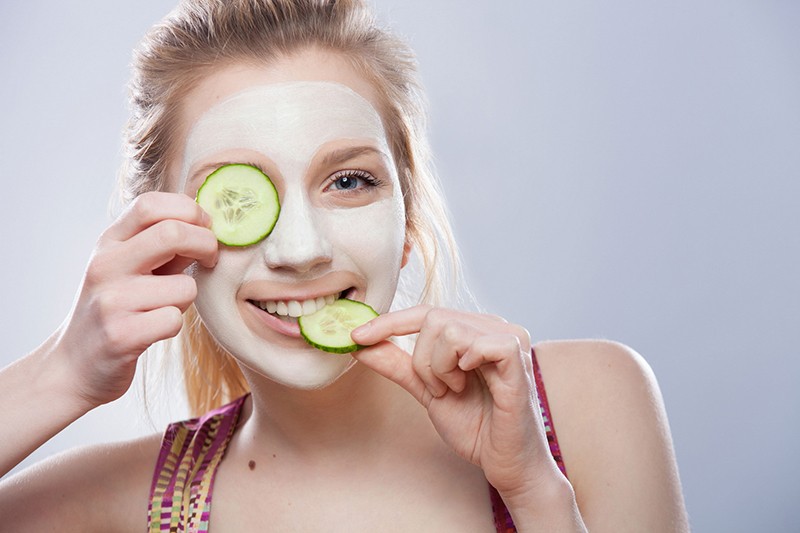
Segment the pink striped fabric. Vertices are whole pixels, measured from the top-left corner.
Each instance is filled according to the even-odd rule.
[[[210,412],[199,418],[172,424],[168,428],[163,439],[151,487],[148,521],[149,533],[169,532],[206,533],[208,529],[212,487],[217,468],[236,427],[240,411],[246,395],[231,403]]]

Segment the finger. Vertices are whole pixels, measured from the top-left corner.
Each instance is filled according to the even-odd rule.
[[[466,376],[458,367],[458,359],[478,334],[479,326],[488,320],[482,315],[441,308],[433,308],[426,315],[414,351],[414,367],[429,389],[438,398],[447,393],[448,387],[460,393],[466,385]]]
[[[504,318],[494,315],[464,312],[450,309],[435,308],[428,305],[420,305],[406,309],[383,314],[353,331],[353,339],[361,345],[370,345],[393,336],[400,336],[418,333],[426,319],[441,323],[448,319],[458,318],[466,322],[473,323],[477,326],[494,329],[501,327],[510,330],[516,326],[507,322]]]
[[[183,317],[182,313],[177,307],[171,306],[166,306],[143,313],[140,318],[140,322],[143,322],[142,327],[150,330],[150,335],[154,338],[154,342],[174,337],[180,332],[183,324]]]
[[[145,312],[164,307],[173,306],[184,312],[194,300],[197,294],[197,288],[195,280],[190,276],[183,274],[164,276],[139,276],[117,283],[115,287],[104,291],[102,298],[108,301],[107,307],[112,307],[133,312]]]
[[[435,342],[430,361],[430,367],[434,376],[443,382],[451,389],[457,392],[463,391],[466,385],[466,373],[458,366],[460,356],[466,352],[478,334],[474,328],[458,320],[452,320],[444,325]]]
[[[168,306],[141,313],[134,313],[116,322],[105,331],[108,344],[113,350],[133,358],[137,357],[150,346],[159,341],[173,337],[179,333],[183,323],[182,313],[177,307]]]
[[[380,375],[394,382],[410,393],[418,402],[427,407],[432,397],[428,392],[423,382],[413,369],[411,356],[393,343],[388,341],[383,341],[377,344],[362,349],[352,354],[355,359],[364,364]]]
[[[397,336],[413,334],[419,332],[427,315],[433,308],[426,305],[421,305],[406,309],[383,314],[354,330],[351,335],[354,341],[362,345],[371,345],[387,339],[392,336]]]
[[[153,191],[138,196],[106,231],[103,236],[117,241],[125,241],[149,227],[163,220],[172,219],[207,228],[211,228],[211,218],[192,198],[183,194],[160,192]]]
[[[120,266],[123,271],[144,274],[149,273],[167,264],[177,258],[197,260],[201,265],[210,268],[216,264],[219,248],[218,242],[214,234],[209,229],[188,224],[184,222],[173,220],[163,220],[134,236],[124,243],[123,262]]]
[[[414,346],[413,354],[411,358],[411,363],[414,371],[421,380],[428,391],[435,397],[442,397],[448,391],[448,385],[437,377],[434,372],[431,365],[435,343],[435,336],[432,332],[432,330],[422,330]]]
[[[357,342],[366,345],[383,340],[391,336],[419,333],[413,352],[412,361],[412,367],[430,393],[437,398],[443,396],[448,391],[448,384],[437,376],[430,365],[437,346],[436,341],[445,325],[458,318],[469,316],[453,310],[423,306],[417,306],[407,309],[385,314],[372,320],[367,328],[358,329],[351,336]],[[458,387],[457,380],[453,382]]]
[[[459,366],[463,371],[480,370],[496,402],[500,398],[527,398],[528,391],[532,388],[532,369],[527,365],[525,360],[527,356],[521,351],[519,339],[514,335],[505,334],[483,336],[477,338],[459,360]]]

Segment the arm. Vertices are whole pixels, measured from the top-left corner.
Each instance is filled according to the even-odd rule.
[[[636,352],[621,344],[604,341],[560,341],[537,344],[536,349],[564,461],[583,517],[590,531],[626,531],[679,532],[690,531],[664,403],[652,370]]]
[[[149,490],[161,437],[156,435],[121,443],[99,445],[72,450],[49,458],[21,472],[0,481],[0,530],[18,533],[52,531],[88,533],[93,532],[137,531],[144,528],[149,499]]]
[[[0,431],[0,441],[4,443],[0,450],[0,476],[4,475],[41,445],[91,409],[90,405],[78,398],[63,379],[64,373],[58,368],[61,358],[57,353],[57,338],[55,334],[29,355],[11,364],[0,372]]]
[[[182,322],[181,314],[194,300],[196,289],[193,279],[181,272],[196,259],[209,267],[216,262],[217,244],[207,216],[188,196],[165,193],[148,193],[138,198],[100,238],[89,264],[74,306],[64,323],[40,348],[0,372],[0,476],[5,474],[40,445],[91,409],[119,398],[130,386],[140,354],[154,342],[174,336],[180,329]]]

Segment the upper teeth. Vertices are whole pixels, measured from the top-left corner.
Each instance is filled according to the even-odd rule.
[[[273,314],[277,314],[281,316],[299,317],[300,316],[312,314],[326,305],[332,304],[337,299],[337,295],[329,295],[300,301],[297,300],[279,301],[254,301],[261,309]]]

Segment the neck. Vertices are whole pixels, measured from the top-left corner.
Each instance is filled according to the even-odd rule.
[[[332,384],[320,390],[301,390],[288,388],[246,370],[245,375],[251,387],[252,393],[249,404],[244,411],[241,431],[243,440],[265,451],[271,447],[273,453],[282,453],[323,459],[382,449],[398,438],[398,429],[408,424],[428,421],[424,411],[408,393],[390,381],[374,373],[363,365],[358,364]]]

